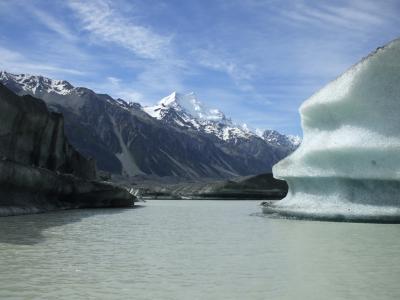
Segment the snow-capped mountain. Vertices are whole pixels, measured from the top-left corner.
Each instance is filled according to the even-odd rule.
[[[284,135],[274,130],[265,130],[262,134],[262,138],[268,143],[283,147],[291,148],[294,150],[299,146],[301,142],[301,138],[298,136],[288,135]]]
[[[293,150],[264,140],[245,127],[237,126],[219,110],[209,109],[200,103],[194,94],[183,95],[174,93],[160,101],[156,106],[143,108],[139,103],[128,103],[121,99],[115,99],[105,94],[99,94],[87,88],[81,87],[74,87],[66,81],[49,79],[45,77],[22,74],[16,75],[2,71],[0,75],[0,82],[18,95],[29,94],[44,101],[50,109],[64,115],[65,132],[71,144],[83,154],[96,159],[98,168],[112,173],[131,176],[142,175],[169,176],[191,178],[207,177],[224,178],[270,172],[273,165]]]
[[[182,94],[174,92],[166,97],[160,100],[157,105],[149,107],[145,107],[144,110],[153,117],[159,119],[163,119],[168,112],[168,110],[172,108],[179,112],[183,114],[190,115],[191,119],[195,118],[196,119],[202,121],[229,122],[223,113],[217,109],[210,109],[206,107],[198,100],[196,96],[193,92],[186,94]]]
[[[301,137],[284,135],[274,130],[266,130],[260,135],[252,131],[245,125],[238,125],[233,123],[231,119],[226,117],[224,113],[217,109],[211,109],[207,107],[196,97],[195,93],[182,94],[175,92],[160,100],[156,105],[142,108],[144,111],[154,118],[183,127],[194,129],[206,133],[211,134],[224,141],[236,142],[240,139],[246,139],[255,138],[259,136],[266,142],[271,145],[291,149],[297,148],[301,141]]]
[[[28,93],[34,95],[46,93],[52,93],[62,95],[66,95],[71,93],[74,88],[71,84],[64,80],[55,80],[47,78],[42,76],[38,76],[23,74],[12,74],[4,71],[0,71],[0,79],[4,84],[9,83],[17,83],[17,87],[21,90],[23,90]]]
[[[143,107],[144,111],[154,118],[183,127],[194,129],[206,133],[211,134],[224,141],[236,142],[240,139],[245,139],[256,138],[257,134],[253,132],[245,125],[238,125],[233,123],[231,119],[226,117],[224,113],[217,109],[212,109],[207,107],[196,97],[195,93],[183,94],[173,92],[172,94],[162,99],[155,106]],[[267,141],[265,140],[275,146],[275,140]]]
[[[88,92],[83,88],[74,88],[69,82],[62,80],[55,80],[41,76],[37,76],[28,74],[14,74],[2,71],[0,73],[0,81],[9,88],[19,95],[24,95],[28,94],[44,100],[49,105],[61,105],[75,110],[79,110],[84,105],[83,101],[78,100],[80,96]]]
[[[28,94],[44,100],[49,105],[59,105],[73,109],[77,111],[83,106],[84,106],[88,96],[95,94],[92,90],[82,87],[73,87],[68,81],[51,79],[46,77],[27,74],[14,74],[0,70],[0,82],[1,82],[16,93],[20,95]],[[141,105],[137,103],[129,103],[121,99],[114,99],[107,95],[101,95],[104,96],[104,100],[114,105],[118,105],[122,108],[129,110],[130,109],[141,109]]]

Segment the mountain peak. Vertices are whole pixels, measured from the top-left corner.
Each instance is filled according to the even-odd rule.
[[[248,139],[252,137],[260,138],[269,144],[280,147],[284,147],[290,149],[297,147],[300,143],[301,139],[298,137],[284,135],[274,130],[267,130],[263,131],[259,129],[255,132],[245,124],[239,125],[235,124],[218,109],[209,108],[200,101],[194,92],[183,94],[176,91],[163,98],[154,106],[143,107],[143,110],[151,116],[157,119],[183,127],[190,128],[210,134],[214,135],[218,138],[225,141],[235,141],[239,139]]]
[[[189,117],[194,119],[203,121],[224,122],[226,121],[226,117],[220,110],[216,109],[211,109],[206,106],[199,100],[194,92],[184,94],[174,91],[174,92],[160,100],[157,105],[149,107],[145,107],[144,110],[153,117],[159,119],[163,119],[166,114],[168,109],[173,108],[177,112],[185,115]]]
[[[21,89],[35,96],[44,92],[49,93],[53,92],[54,93],[62,95],[66,95],[70,93],[74,88],[68,81],[62,80],[55,80],[42,76],[33,75],[27,74],[15,74],[4,71],[0,71],[0,80],[3,82],[11,82],[18,83],[21,87]]]
[[[178,92],[174,91],[169,95],[161,99],[158,103],[158,105],[164,106],[167,107],[174,105],[175,103],[178,104],[178,97],[181,95]]]
[[[284,135],[275,130],[265,130],[262,135],[262,138],[268,143],[280,146],[297,148],[300,144],[301,142],[301,138],[297,136],[290,136]]]

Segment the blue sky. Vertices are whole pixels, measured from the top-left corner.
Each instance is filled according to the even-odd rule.
[[[254,128],[272,128],[288,134],[301,134],[300,119],[298,113],[298,106],[316,91],[371,51],[400,35],[400,1],[384,0],[380,1],[358,0],[341,1],[209,0],[148,0],[40,1],[31,0],[19,1],[0,0],[0,69],[18,73],[40,74],[57,79],[66,79],[76,86],[85,86],[99,92],[148,105],[153,104],[173,91],[187,92],[194,91],[202,101],[209,106],[219,108],[238,123],[245,123]]]

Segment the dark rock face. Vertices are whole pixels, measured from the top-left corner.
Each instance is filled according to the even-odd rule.
[[[126,190],[107,184],[94,181],[96,177],[96,169],[94,160],[87,159],[74,149],[67,141],[64,134],[64,120],[61,114],[53,112],[49,112],[44,102],[29,96],[17,96],[0,83],[0,215],[42,211],[59,208],[129,206],[133,205],[133,197]]]
[[[86,159],[67,143],[64,133],[64,120],[61,114],[48,111],[45,103],[38,99],[28,96],[19,97],[0,84],[0,156],[22,164],[43,168],[53,171],[72,174],[78,177],[91,180],[96,178],[95,161]]]

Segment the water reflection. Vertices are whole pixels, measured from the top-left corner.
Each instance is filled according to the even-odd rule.
[[[0,243],[3,243],[19,245],[33,245],[42,242],[45,238],[42,232],[49,228],[61,226],[72,223],[80,222],[82,219],[98,215],[107,215],[120,214],[127,209],[112,208],[114,209],[91,209],[73,210],[61,211],[38,214],[16,216],[2,217],[0,219]],[[137,206],[129,209],[139,208],[143,206]]]

